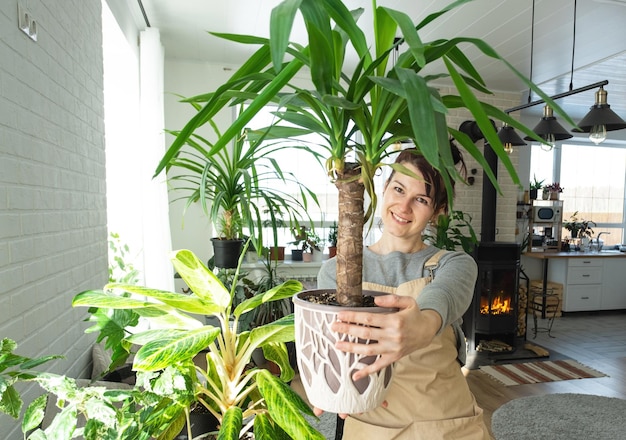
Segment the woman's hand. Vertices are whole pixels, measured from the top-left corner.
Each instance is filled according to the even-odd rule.
[[[433,310],[426,310],[422,311],[412,297],[393,295],[375,296],[375,301],[378,306],[396,308],[400,310],[395,313],[383,314],[353,311],[342,311],[338,313],[337,320],[332,326],[333,331],[346,334],[366,340],[370,340],[370,344],[361,344],[354,342],[338,341],[335,346],[341,351],[367,355],[382,355],[372,364],[365,367],[354,374],[353,380],[358,380],[378,371],[416,350],[428,346],[442,325],[442,317]]]

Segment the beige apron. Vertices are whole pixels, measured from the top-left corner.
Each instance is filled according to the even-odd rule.
[[[453,328],[449,325],[438,335],[428,347],[418,350],[403,358],[396,363],[393,381],[386,399],[388,404],[387,408],[380,407],[369,412],[348,417],[345,421],[343,440],[489,440],[490,436],[483,420],[482,409],[477,406],[475,399],[469,388],[457,358],[458,354],[456,337]],[[431,276],[413,280],[394,288],[373,283],[364,283],[363,288],[417,298],[423,287],[432,280],[433,271],[444,252],[439,252],[426,262],[426,268],[431,269]]]

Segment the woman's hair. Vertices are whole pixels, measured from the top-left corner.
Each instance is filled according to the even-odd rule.
[[[401,151],[397,157],[394,163],[403,164],[407,163],[416,167],[423,176],[427,195],[433,200],[434,213],[439,211],[448,214],[448,193],[445,186],[444,180],[440,172],[431,165],[417,148],[409,148]],[[466,167],[461,153],[457,146],[450,139],[450,145],[452,157],[462,176],[466,177]],[[451,182],[454,197],[454,191],[455,181],[452,177]],[[394,170],[387,181],[387,184],[391,179],[396,171]]]

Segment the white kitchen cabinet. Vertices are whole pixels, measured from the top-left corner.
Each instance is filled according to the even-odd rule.
[[[604,259],[602,290],[601,309],[605,310],[626,309],[626,260],[620,259],[609,259]]]
[[[626,259],[618,257],[606,258],[598,256],[591,256],[587,257],[555,258],[549,262],[548,277],[550,281],[563,284],[563,300],[562,311],[567,312],[605,310],[626,309]]]

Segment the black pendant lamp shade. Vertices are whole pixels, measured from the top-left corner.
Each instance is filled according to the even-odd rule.
[[[607,93],[601,86],[595,95],[595,103],[587,114],[578,124],[579,129],[573,129],[574,132],[579,132],[589,133],[594,126],[604,125],[607,131],[612,131],[626,128],[626,122],[611,109],[607,102]]]
[[[553,114],[552,108],[547,105],[544,108],[543,116],[540,121],[533,130],[540,137],[548,142],[568,139],[574,136],[559,124]],[[524,140],[534,140],[532,137],[526,136]]]
[[[521,138],[517,133],[514,128],[505,123],[502,128],[498,132],[498,136],[500,140],[503,145],[506,152],[510,154],[513,150],[513,146],[520,146],[527,145]]]

